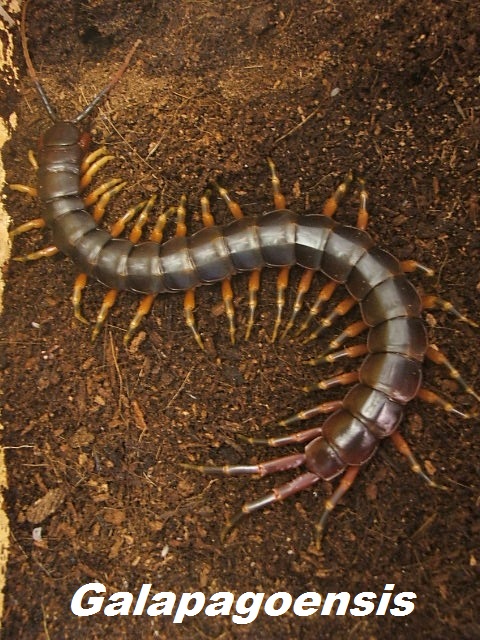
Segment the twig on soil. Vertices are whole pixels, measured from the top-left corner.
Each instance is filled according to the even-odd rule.
[[[276,139],[273,144],[275,145],[286,138],[306,124],[311,118],[319,112],[321,107],[319,106],[299,123],[289,130],[283,135]]]

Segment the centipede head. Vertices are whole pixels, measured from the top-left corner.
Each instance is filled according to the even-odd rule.
[[[84,152],[90,147],[91,137],[89,131],[82,131],[75,122],[59,120],[55,120],[53,125],[48,128],[40,137],[39,142],[39,148],[58,146],[69,146],[78,144]]]

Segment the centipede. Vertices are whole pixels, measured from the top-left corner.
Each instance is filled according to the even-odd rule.
[[[222,529],[223,539],[242,517],[314,486],[318,482],[340,478],[315,527],[317,545],[321,543],[328,517],[383,441],[388,437],[414,470],[431,488],[440,486],[425,472],[399,431],[407,407],[416,397],[464,418],[473,416],[454,407],[449,401],[422,385],[425,359],[445,367],[449,375],[478,404],[480,397],[438,347],[429,343],[422,315],[425,309],[440,308],[476,329],[479,325],[437,295],[421,295],[407,276],[416,269],[430,274],[431,270],[413,260],[400,261],[375,244],[368,232],[367,193],[363,179],[358,179],[359,207],[356,226],[342,224],[333,218],[354,177],[349,173],[318,213],[297,213],[287,208],[274,162],[269,159],[274,203],[274,210],[247,217],[225,189],[214,184],[235,219],[219,226],[213,221],[207,194],[201,200],[204,227],[188,236],[185,227],[185,197],[178,206],[176,236],[162,241],[167,212],[160,214],[148,240],[141,239],[141,231],[155,203],[154,196],[134,207],[109,231],[98,226],[108,201],[126,185],[121,179],[110,180],[87,194],[92,178],[112,158],[104,147],[89,152],[90,133],[81,125],[124,75],[141,41],[135,42],[117,72],[81,113],[68,121],[57,116],[37,76],[27,47],[25,2],[22,12],[21,39],[27,70],[53,124],[41,136],[37,161],[37,188],[14,183],[10,188],[39,197],[41,216],[12,230],[11,237],[45,226],[52,233],[53,245],[19,258],[22,262],[61,253],[71,259],[80,273],[74,286],[73,301],[75,317],[86,323],[81,310],[81,292],[89,276],[109,288],[92,332],[97,336],[119,291],[131,291],[143,297],[124,337],[127,344],[159,294],[185,292],[184,317],[200,349],[204,346],[193,316],[196,288],[220,282],[231,339],[235,343],[236,329],[230,282],[236,274],[249,273],[247,339],[254,323],[260,274],[266,268],[277,268],[277,312],[271,341],[284,338],[297,324],[316,273],[327,280],[296,334],[300,335],[316,323],[306,340],[314,340],[358,304],[362,319],[347,326],[311,363],[334,362],[341,358],[362,359],[357,369],[319,381],[315,388],[325,391],[342,384],[350,387],[343,399],[323,402],[277,422],[282,428],[307,420],[316,422],[310,428],[271,438],[247,438],[248,443],[280,447],[304,444],[303,451],[249,465],[181,465],[186,469],[219,476],[266,475],[302,468],[300,474],[256,500],[246,502]],[[292,267],[303,269],[291,314],[281,333],[285,295]],[[348,294],[320,321],[317,317],[339,286]],[[130,236],[121,238],[126,222],[138,217]],[[365,332],[367,341],[349,346],[344,344]]]

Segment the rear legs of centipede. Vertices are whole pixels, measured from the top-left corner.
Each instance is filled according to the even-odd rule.
[[[252,465],[234,465],[214,466],[185,464],[185,469],[192,469],[208,474],[223,476],[255,475],[260,477],[304,466],[306,461],[305,452],[276,458]],[[239,511],[229,520],[222,533],[223,539],[242,517],[311,487],[319,481],[319,476],[307,470],[290,481],[276,487],[263,497],[245,503]],[[357,337],[369,328],[365,322],[357,321],[347,326],[337,337],[332,340],[320,356],[310,359],[310,365],[325,362],[333,363],[345,357],[351,359],[365,356],[368,352],[367,344],[358,344],[339,349],[348,339]],[[316,543],[320,545],[329,515],[353,484],[361,467],[352,465],[345,469],[335,490],[325,502],[323,511],[316,525]],[[322,435],[323,426],[319,425],[290,434],[272,438],[241,438],[251,444],[260,444],[276,447],[310,443]],[[424,480],[429,486],[442,489],[447,488],[436,483],[422,468],[406,441],[397,430],[389,436],[395,447],[407,460],[412,471]],[[446,368],[448,373],[476,402],[480,402],[480,397],[464,379],[447,358],[435,345],[430,345],[425,354],[427,359]],[[331,414],[342,407],[343,400],[324,402],[280,421],[280,426],[286,426],[324,414]],[[467,419],[475,414],[462,411],[435,392],[421,386],[416,395],[421,400],[439,406],[445,411]],[[294,324],[303,304],[303,300],[311,285],[313,273],[306,270],[300,281],[292,314],[281,337],[283,339]],[[352,308],[356,302],[352,299],[347,298],[319,323],[318,328],[309,335],[304,342],[310,342]],[[326,390],[338,385],[350,385],[359,381],[359,373],[357,369],[321,381],[311,388],[304,388],[306,392],[317,389]],[[331,297],[337,285],[333,282],[328,282],[321,291],[305,322],[301,326],[297,334],[301,334],[307,328],[323,306]],[[424,308],[437,307],[451,313],[458,319],[475,327],[479,326],[453,308],[451,304],[435,296],[426,296],[422,299]],[[324,207],[324,214],[333,214],[349,183],[348,177]],[[364,229],[368,219],[365,187],[360,181],[360,208],[357,226]],[[412,259],[399,264],[403,272],[408,273],[418,270],[432,276],[432,271]],[[279,324],[277,316],[274,338]],[[285,283],[285,274],[283,274],[282,287]]]

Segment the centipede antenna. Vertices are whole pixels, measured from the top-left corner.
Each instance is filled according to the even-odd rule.
[[[28,72],[43,103],[50,118],[53,122],[57,122],[58,118],[46,95],[42,85],[39,80],[31,59],[28,47],[28,43],[26,33],[26,17],[27,7],[30,0],[26,0],[22,8],[21,25],[21,39],[23,52]]]
[[[74,118],[73,123],[76,124],[80,122],[90,114],[93,110],[118,82],[124,73],[128,66],[136,50],[142,42],[141,39],[138,39],[127,54],[122,64],[118,70],[113,76],[108,84],[102,89],[82,112]]]

